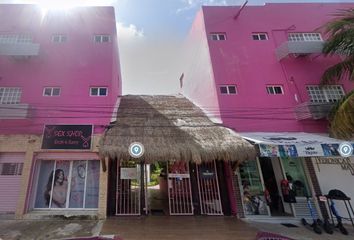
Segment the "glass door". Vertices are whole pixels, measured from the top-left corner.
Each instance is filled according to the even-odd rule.
[[[258,164],[258,160],[254,160],[252,161],[248,161],[243,163],[240,167],[240,183],[241,181],[240,187],[242,195],[243,204],[245,215],[269,215],[269,212],[266,200],[265,199],[263,181],[261,177]]]

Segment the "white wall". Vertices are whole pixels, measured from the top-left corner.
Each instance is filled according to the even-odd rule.
[[[312,159],[317,177],[318,178],[322,194],[328,194],[329,190],[334,189],[338,189],[342,191],[349,197],[352,198],[351,203],[354,208],[354,176],[351,171],[342,169],[341,165],[337,164],[317,164],[315,158]],[[336,208],[340,215],[344,217],[349,217],[343,201],[336,201]],[[351,158],[352,169],[354,170],[354,157]]]

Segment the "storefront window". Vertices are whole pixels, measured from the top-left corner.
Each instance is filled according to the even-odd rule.
[[[266,202],[264,196],[264,191],[261,180],[258,167],[256,161],[248,161],[243,164],[240,168],[241,188],[243,199],[244,210],[246,215],[268,215],[268,210]]]
[[[292,183],[292,187],[297,197],[301,197],[310,196],[309,186],[307,181],[302,163],[301,158],[297,158],[283,157],[281,160],[289,183]]]
[[[51,161],[43,160],[39,162],[39,166],[37,186],[35,197],[34,208],[49,208],[53,209],[60,208],[69,208],[73,209],[88,208],[98,208],[99,174],[99,161],[89,161],[85,160],[77,161]]]

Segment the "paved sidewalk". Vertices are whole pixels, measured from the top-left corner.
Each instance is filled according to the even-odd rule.
[[[124,240],[164,240],[225,240],[233,239],[242,240],[255,240],[258,231],[270,232],[280,234],[297,240],[323,239],[350,240],[354,239],[354,228],[350,225],[345,226],[349,232],[348,236],[343,235],[338,231],[331,235],[325,233],[318,235],[302,226],[300,223],[293,222],[299,228],[292,228],[286,227],[278,223],[266,223],[240,220],[233,217],[201,216],[143,216],[141,217],[114,217],[103,221],[93,220],[26,220],[0,219],[0,239],[6,240],[33,239],[63,239],[75,237],[87,237],[103,235],[116,235],[120,237]]]

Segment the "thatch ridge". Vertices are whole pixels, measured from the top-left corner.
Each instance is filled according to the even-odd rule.
[[[183,161],[199,163],[206,161],[218,160],[233,161],[243,161],[247,159],[253,159],[256,154],[254,146],[253,146],[231,130],[213,122],[205,115],[201,109],[196,106],[186,98],[181,95],[173,96],[158,95],[154,96],[140,95],[127,95],[122,97],[117,116],[117,121],[105,133],[100,142],[99,153],[102,158],[107,157],[112,159],[127,160],[131,159],[127,149],[132,142],[139,142],[143,144],[145,148],[145,152],[142,158],[145,162],[150,163],[157,161]]]

